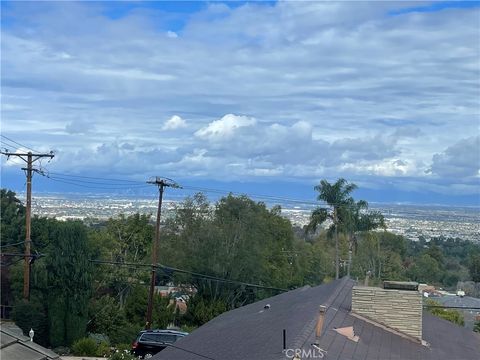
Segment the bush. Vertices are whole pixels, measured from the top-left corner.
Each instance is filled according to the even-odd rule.
[[[67,347],[63,346],[61,346],[51,349],[57,354],[61,356],[68,355],[72,354],[71,353],[71,349]]]
[[[432,306],[427,310],[434,315],[444,319],[461,326],[464,326],[464,318],[462,313],[458,311],[450,309],[447,309],[439,307],[434,307],[442,305],[438,302],[430,299],[426,300],[427,305]]]
[[[48,331],[47,316],[45,315],[43,307],[39,304],[34,302],[29,302],[22,300],[15,305],[13,313],[13,319],[18,327],[20,327],[25,335],[28,336],[30,329],[34,329],[34,341],[39,344],[44,346],[48,346]]]
[[[138,360],[135,356],[131,354],[129,350],[120,351],[118,350],[110,356],[109,360]]]
[[[111,355],[111,349],[109,345],[105,342],[101,342],[97,347],[96,354],[97,357],[107,357]]]
[[[92,356],[92,357],[97,355],[97,350],[98,346],[95,340],[91,338],[83,338],[74,342],[72,346],[72,351],[74,355],[79,356]]]

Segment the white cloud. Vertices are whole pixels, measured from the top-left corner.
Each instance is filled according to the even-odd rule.
[[[87,2],[11,3],[8,10],[9,25],[2,24],[2,131],[34,147],[49,146],[74,153],[104,144],[112,150],[87,154],[112,171],[148,171],[150,166],[113,144],[136,144],[133,152],[161,154],[169,161],[157,165],[160,169],[181,173],[190,171],[210,178],[267,176],[312,178],[327,175],[359,176],[416,177],[421,180],[448,177],[452,187],[479,173],[474,164],[476,142],[467,139],[478,134],[478,90],[480,46],[478,42],[478,9],[448,9],[430,12],[410,12],[393,16],[390,12],[412,5],[408,2],[349,3],[345,2],[281,2],[271,5],[249,3],[233,8],[223,4],[209,4],[203,11],[178,18],[180,25],[173,32],[164,14],[156,10],[136,8],[119,18],[107,17],[103,6]],[[158,119],[168,119],[174,112],[188,118],[188,124],[177,114],[158,127]],[[425,175],[426,163],[431,163],[431,173]],[[88,136],[71,136],[87,130]],[[88,169],[88,160],[81,158],[81,163]],[[182,129],[166,135],[162,131]],[[120,165],[109,165],[112,159]]]
[[[174,114],[171,118],[166,121],[162,127],[162,130],[174,130],[184,128],[188,127],[187,126],[187,122],[179,116]]]
[[[480,176],[480,135],[463,139],[448,147],[441,153],[433,155],[432,159],[431,172],[442,177],[452,177],[461,178],[475,176]]]
[[[172,38],[178,38],[178,34],[172,31],[167,31],[167,37]]]
[[[200,129],[194,134],[200,138],[212,141],[227,141],[234,137],[237,130],[241,128],[255,126],[256,120],[253,118],[245,116],[239,116],[232,114],[227,114],[220,119],[212,122],[207,125],[207,126]]]

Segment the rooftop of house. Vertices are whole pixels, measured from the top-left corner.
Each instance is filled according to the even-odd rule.
[[[22,330],[12,323],[8,323],[2,322],[0,325],[0,356],[2,360],[48,360],[59,359],[59,355],[31,341],[29,337],[24,336]]]
[[[345,359],[422,359],[441,359],[476,360],[480,351],[480,335],[424,312],[422,316],[422,343],[373,321],[359,317],[351,312],[353,281],[346,278],[315,287],[302,287],[222,314],[196,330],[170,347],[157,354],[153,359],[199,360],[203,358],[219,360],[224,359],[236,360],[253,359],[274,360],[293,359],[295,351],[303,350],[300,358]],[[326,309],[321,337],[317,338],[315,330],[319,313],[319,305],[324,305]],[[284,350],[283,335],[284,329],[286,336]],[[350,327],[353,327],[353,333],[348,336]]]

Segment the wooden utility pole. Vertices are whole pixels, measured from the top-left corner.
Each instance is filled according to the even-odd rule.
[[[170,179],[157,177],[153,180],[147,181],[147,183],[157,185],[159,190],[159,197],[157,213],[155,232],[155,237],[152,246],[152,263],[150,288],[147,309],[145,329],[150,329],[152,325],[152,321],[153,305],[155,285],[156,274],[156,270],[158,262],[158,255],[160,235],[160,225],[161,213],[164,189],[166,187],[179,188],[181,187]]]
[[[339,246],[338,241],[339,243],[338,236],[338,214],[337,209],[334,205],[333,212],[333,216],[335,235],[335,279],[339,279]]]
[[[26,228],[24,262],[24,275],[23,296],[25,300],[29,300],[30,296],[30,283],[31,243],[31,209],[32,187],[32,181],[33,163],[38,160],[45,157],[53,158],[54,156],[53,151],[47,154],[27,152],[29,153],[11,153],[7,151],[1,151],[0,153],[7,156],[7,159],[13,156],[18,157],[27,163],[27,168],[22,168],[26,173],[27,180],[26,184],[27,188],[26,209]]]

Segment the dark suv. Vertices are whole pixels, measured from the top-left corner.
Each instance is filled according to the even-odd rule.
[[[172,344],[179,339],[189,334],[185,332],[176,331],[172,330],[145,330],[140,332],[137,338],[133,343],[131,352],[135,355],[147,359],[165,348],[170,344]]]

